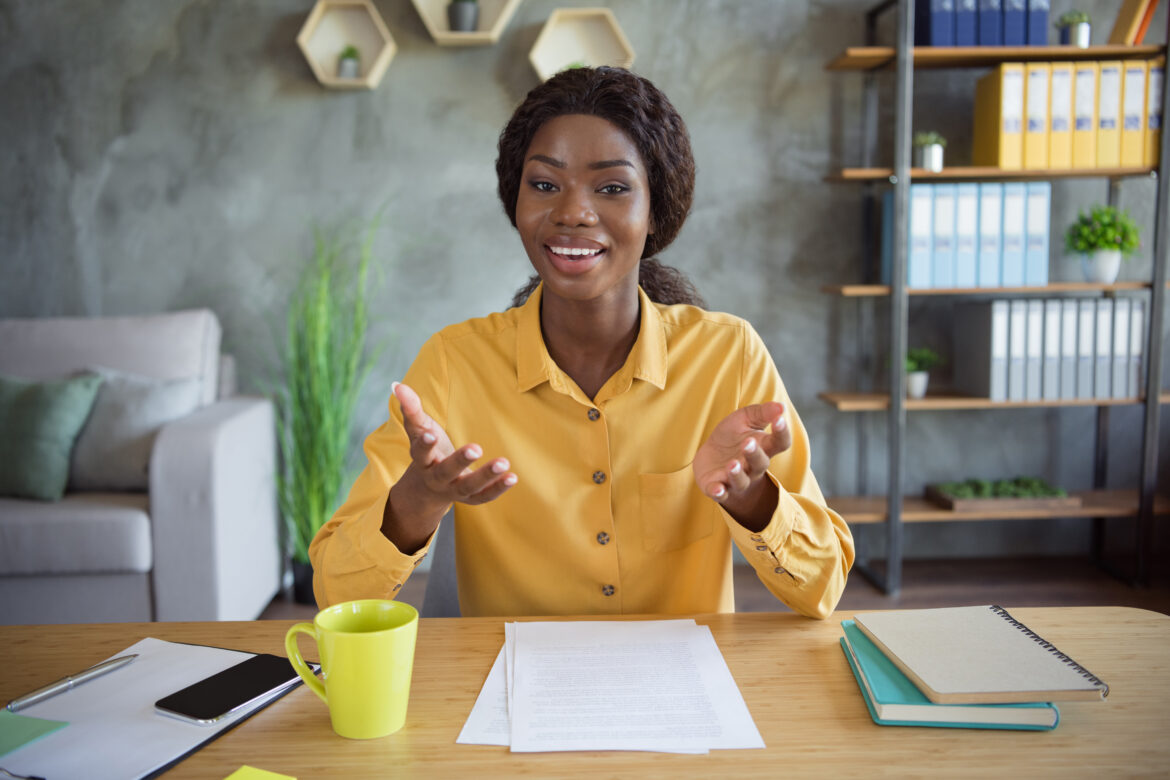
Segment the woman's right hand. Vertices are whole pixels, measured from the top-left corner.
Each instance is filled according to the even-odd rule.
[[[517,483],[518,479],[506,458],[494,458],[476,469],[471,466],[483,456],[482,447],[472,442],[456,449],[443,429],[423,410],[420,398],[413,389],[402,383],[394,383],[392,389],[401,406],[405,429],[410,441],[411,464],[398,482],[392,487],[383,520],[382,531],[402,552],[410,554],[420,548],[432,534],[451,503],[482,504],[497,498]]]

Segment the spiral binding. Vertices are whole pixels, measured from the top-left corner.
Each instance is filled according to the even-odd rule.
[[[1014,627],[1022,631],[1030,638],[1067,666],[1094,685],[1102,690],[1102,696],[1107,698],[1109,691],[1109,685],[1059,650],[1051,643],[1041,637],[1025,625],[1014,618],[1004,608],[997,605],[993,605],[989,608],[995,613],[1006,620]]]

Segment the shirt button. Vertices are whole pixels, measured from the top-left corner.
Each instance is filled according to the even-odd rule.
[[[599,544],[604,545],[608,543],[610,536],[605,532],[598,533],[596,538]]]
[[[602,471],[598,470],[593,473],[592,477],[593,481],[597,484],[603,484],[606,480],[606,474]]]
[[[750,537],[752,541],[758,542],[762,542],[763,541],[762,536],[758,535],[753,535]]]
[[[605,585],[602,587],[602,591],[605,596],[611,596],[615,593],[615,589],[613,585]]]
[[[591,408],[588,412],[588,418],[592,421],[596,421],[600,418],[600,414],[599,410],[595,408]]]
[[[401,583],[394,585],[393,591],[398,591],[402,587]]]
[[[767,551],[768,547],[765,545],[759,545],[755,547],[757,551]]]
[[[777,566],[779,567],[775,567],[774,572],[778,574],[782,574],[786,573],[786,570],[782,567]]]

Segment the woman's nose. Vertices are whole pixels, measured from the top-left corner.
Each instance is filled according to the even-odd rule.
[[[592,226],[597,223],[597,216],[588,198],[582,193],[572,190],[564,190],[561,195],[552,214],[554,224],[567,227]]]

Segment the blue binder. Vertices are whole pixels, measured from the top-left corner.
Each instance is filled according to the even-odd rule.
[[[1020,287],[1024,285],[1026,206],[1026,185],[1021,182],[1009,182],[1003,184],[1003,214],[1001,234],[1002,247],[1001,258],[1001,286],[1006,287]]]
[[[931,269],[930,285],[935,288],[955,288],[955,235],[956,213],[956,184],[934,184],[934,201],[932,209],[933,229],[932,234]]]
[[[984,182],[979,185],[979,231],[977,251],[977,286],[982,287],[1001,287],[1002,221],[1002,184],[998,182]]]
[[[1028,46],[1046,46],[1048,42],[1048,32],[1050,0],[1027,0],[1027,28],[1026,37]]]
[[[916,0],[915,11],[915,46],[953,46],[955,42],[955,0]]]
[[[1044,286],[1048,285],[1049,255],[1049,240],[1051,216],[1051,182],[1027,182],[1026,233],[1025,246],[1024,281],[1027,286]]]
[[[909,194],[907,243],[907,287],[912,288],[928,288],[932,286],[931,256],[933,240],[933,186],[929,184],[911,184]],[[881,249],[881,280],[883,284],[890,284],[892,267],[894,191],[888,188],[883,195]]]
[[[1002,45],[1002,0],[978,0],[977,29],[977,43],[981,46],[997,46]]]
[[[955,0],[955,21],[954,42],[955,46],[977,46],[977,30],[978,0]]]
[[[1002,40],[1004,46],[1023,46],[1027,44],[1027,0],[1003,0],[1003,17]]]
[[[978,286],[977,275],[978,210],[979,192],[979,185],[974,183],[962,183],[957,185],[955,232],[955,288],[970,289]]]

